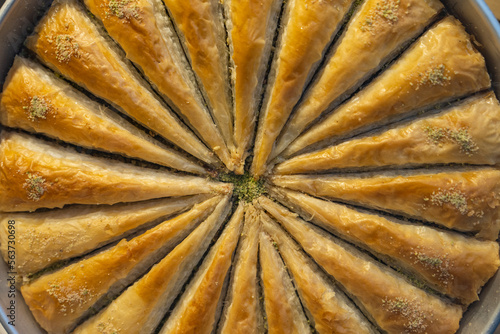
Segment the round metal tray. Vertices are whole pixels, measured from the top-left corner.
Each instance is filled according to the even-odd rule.
[[[450,12],[461,20],[471,34],[475,36],[478,47],[485,57],[496,94],[500,99],[500,25],[483,0],[442,0]],[[30,33],[52,0],[7,0],[0,10],[0,80],[2,84],[15,56],[20,50],[25,39]],[[465,334],[493,334],[500,322],[500,274],[497,273],[483,288],[478,302],[471,305],[464,315],[458,333]],[[35,334],[44,332],[37,324],[23,300],[18,287],[21,282],[16,282],[18,286],[13,292],[15,297],[10,296],[10,289],[8,269],[4,261],[0,259],[0,322],[6,329],[8,333]],[[15,305],[15,317],[8,317],[11,312],[7,309],[13,301]],[[16,326],[8,325],[13,318]]]

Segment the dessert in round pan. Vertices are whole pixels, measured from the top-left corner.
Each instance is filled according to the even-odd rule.
[[[0,97],[0,245],[15,300],[22,314],[7,313],[4,322],[33,322],[29,330],[52,333],[442,333],[468,332],[464,314],[482,303],[482,291],[499,269],[500,191],[500,107],[482,47],[455,16],[449,2],[437,0],[224,0],[84,0],[56,0],[43,12],[7,71]]]

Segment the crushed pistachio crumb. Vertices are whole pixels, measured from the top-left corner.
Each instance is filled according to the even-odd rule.
[[[435,86],[436,85],[444,85],[446,82],[451,80],[451,78],[450,77],[446,75],[447,71],[445,66],[442,64],[426,71],[420,83],[425,84],[429,83]]]
[[[451,265],[449,260],[445,257],[437,257],[431,256],[421,251],[416,251],[412,254],[415,259],[415,263],[419,263],[429,270],[433,272],[432,276],[437,279],[442,283],[446,285],[450,284],[453,280],[453,276],[450,272]]]
[[[118,334],[119,332],[120,331],[116,330],[112,324],[108,322],[100,322],[99,324],[98,322],[97,328],[100,334]]]
[[[436,145],[440,145],[446,142],[450,142],[456,144],[459,148],[461,153],[471,156],[479,150],[479,148],[471,136],[467,128],[465,127],[455,130],[447,128],[443,128],[433,127],[428,126],[423,129],[427,135],[428,139],[432,144]]]
[[[60,308],[63,313],[67,313],[68,312],[73,313],[76,308],[80,307],[86,303],[94,297],[90,292],[90,290],[84,287],[82,288],[75,289],[66,282],[60,282],[57,280],[49,283],[50,288],[47,290],[48,294],[54,298],[60,304]]]
[[[234,193],[240,201],[251,202],[256,198],[265,193],[264,180],[257,180],[252,176],[248,173],[241,175],[221,173],[214,178],[220,181],[225,182],[232,183],[234,187]]]
[[[79,44],[73,40],[72,36],[66,34],[56,35],[56,58],[59,62],[64,63],[68,63],[72,57],[79,57],[80,53],[79,52]]]
[[[383,306],[388,312],[401,316],[406,319],[405,326],[408,332],[413,333],[420,332],[424,332],[427,327],[426,321],[426,314],[419,310],[419,306],[413,303],[405,298],[398,297],[393,299],[387,297],[381,301]]]
[[[448,204],[452,206],[458,210],[463,215],[467,214],[469,210],[466,197],[464,193],[455,187],[448,189],[444,189],[444,190],[440,188],[437,192],[433,192],[430,200],[433,205],[444,206],[442,205]]]
[[[418,253],[417,252],[416,256],[419,262],[424,263],[422,264],[428,265],[432,267],[438,267],[442,265],[443,264],[443,260],[439,258],[435,257],[430,257],[424,254]]]
[[[38,119],[46,119],[47,114],[50,109],[51,109],[51,105],[43,98],[35,95],[30,99],[28,107],[27,105],[22,108],[28,112],[28,118],[32,121],[34,121]]]
[[[42,177],[41,176],[37,176],[29,172],[27,172],[27,177],[23,185],[23,188],[26,189],[28,198],[31,200],[35,201],[39,201],[41,197],[45,192],[46,191],[45,184],[46,180]]]
[[[136,3],[132,0],[111,0],[108,4],[108,10],[106,13],[107,17],[111,16],[115,16],[120,19],[131,20],[132,18],[139,19],[139,8]]]
[[[452,140],[459,145],[461,152],[466,154],[470,156],[471,155],[479,149],[476,144],[472,139],[472,138],[469,133],[467,128],[462,128],[455,131],[450,131],[449,135]]]
[[[397,23],[399,19],[398,15],[400,4],[400,0],[382,0],[377,2],[375,8],[368,14],[366,18],[361,25],[361,29],[363,32],[367,31],[371,31],[376,22],[380,22],[380,19],[384,20],[390,23]]]

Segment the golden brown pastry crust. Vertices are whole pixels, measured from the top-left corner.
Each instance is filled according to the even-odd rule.
[[[271,50],[274,34],[277,28],[279,11],[283,0],[265,0],[261,1],[245,0],[227,0],[223,2],[226,9],[228,36],[230,42],[231,60],[231,71],[234,99],[234,135],[236,147],[235,156],[235,162],[237,166],[237,172],[242,174],[245,160],[248,155],[253,138],[259,103],[261,98],[262,86],[265,79],[266,70]]]
[[[363,334],[376,333],[366,318],[358,311],[356,307],[349,302],[341,291],[334,287],[333,283],[330,278],[326,277],[318,265],[311,260],[307,256],[293,240],[266,215],[263,215],[263,230],[268,233],[276,244],[288,270],[293,278],[294,285],[299,295],[303,305],[315,330],[319,333],[340,333]]]
[[[117,204],[113,206],[84,206],[72,207],[41,213],[0,213],[0,249],[5,261],[8,262],[8,251],[9,221],[14,221],[16,233],[15,247],[16,255],[14,269],[20,275],[32,274],[56,262],[85,254],[124,235],[132,232],[138,228],[155,221],[161,218],[186,209],[208,197],[208,195],[197,195],[188,197],[162,199],[133,203]]]
[[[459,327],[459,321],[462,316],[462,308],[457,305],[448,303],[415,287],[391,270],[382,266],[353,248],[334,239],[330,236],[302,220],[297,218],[295,214],[279,206],[266,197],[260,197],[259,202],[266,211],[280,222],[280,223],[316,262],[321,266],[341,284],[349,295],[374,319],[379,327],[386,332],[395,334],[416,332],[432,334],[455,333]]]
[[[211,106],[213,115],[230,151],[234,151],[233,120],[231,109],[231,93],[229,81],[227,58],[226,35],[223,29],[222,15],[219,8],[219,2],[215,0],[163,0],[172,19],[178,31],[193,69],[200,81],[207,103]]]
[[[437,171],[433,173],[426,172],[382,175],[374,175],[370,174],[359,177],[312,177],[304,176],[274,177],[273,181],[276,185],[308,193],[315,196],[325,197],[387,211],[425,220],[453,229],[465,232],[474,232],[479,237],[491,240],[496,240],[499,234],[500,224],[499,209],[500,205],[500,171],[493,169],[478,169],[462,171]]]
[[[327,63],[306,93],[300,105],[283,131],[274,153],[276,155],[283,151],[310,123],[324,112],[333,107],[332,103],[357,87],[384,63],[389,58],[393,57],[398,50],[423,31],[444,7],[439,0],[366,0],[350,21],[338,45],[336,45],[332,56],[328,58]],[[384,8],[388,8],[390,12],[384,14]]]
[[[319,146],[338,140],[347,134],[352,135],[401,117],[410,113],[415,113],[434,104],[451,100],[488,88],[491,84],[483,56],[475,49],[469,36],[459,21],[452,17],[446,17],[430,29],[392,65],[360,92],[298,138],[284,151],[283,156],[289,156],[311,146]]]
[[[168,140],[205,162],[217,164],[217,160],[209,150],[159,101],[132,67],[124,61],[116,48],[102,34],[86,14],[84,9],[74,0],[59,0],[54,2],[50,9],[37,26],[33,35],[26,40],[26,45],[47,65],[72,81],[82,86],[97,96],[106,100],[123,112],[142,124],[156,132]]]
[[[232,168],[229,153],[223,139],[204,104],[194,82],[188,82],[187,75],[182,71],[189,71],[188,64],[180,63],[175,57],[175,52],[182,52],[179,46],[173,43],[174,38],[165,37],[166,31],[162,31],[162,26],[167,24],[168,18],[164,12],[164,8],[159,6],[156,0],[136,0],[125,4],[111,0],[86,0],[85,3],[87,7],[103,24],[110,36],[119,43],[131,61],[138,65],[149,79],[166,99],[172,102],[174,109],[190,123],[196,131],[208,145],[231,170]]]
[[[76,321],[86,314],[89,309],[117,283],[124,287],[122,281],[126,280],[130,283],[130,276],[135,279],[140,273],[137,268],[141,266],[144,271],[183,239],[208,215],[221,198],[214,198],[196,206],[192,210],[164,222],[133,239],[129,241],[123,239],[115,246],[98,254],[74,263],[55,272],[44,275],[29,284],[22,287],[21,291],[26,302],[37,321],[44,329],[51,333],[66,333],[74,326]]]
[[[123,202],[132,202],[156,198],[179,196],[214,192],[229,193],[233,187],[229,184],[214,182],[202,178],[187,176],[178,176],[167,172],[138,167],[128,164],[78,153],[68,148],[64,148],[23,134],[3,130],[0,137],[0,211],[8,212],[21,211],[33,211],[39,208],[54,208],[69,204],[113,204]]]
[[[317,199],[297,192],[286,190],[275,190],[281,200],[296,212],[300,212],[304,216],[310,216],[314,223],[359,246],[373,253],[381,259],[412,273],[438,291],[459,301],[466,306],[479,299],[477,294],[482,287],[494,274],[500,265],[499,246],[496,241],[481,241],[455,233],[438,230],[429,226],[409,224],[398,220],[358,211],[339,204]]]
[[[205,169],[148,137],[137,129],[84,95],[33,61],[17,56],[4,84],[0,100],[0,122],[6,126],[20,128],[33,132],[40,132],[55,138],[88,148],[104,150],[157,163],[180,170],[201,174],[205,173]]]
[[[277,165],[274,170],[274,174],[294,174],[339,169],[348,169],[357,168],[361,169],[388,166],[400,166],[404,167],[431,164],[460,164],[495,165],[500,163],[500,135],[498,131],[500,124],[500,105],[493,92],[489,92],[466,100],[462,103],[437,115],[431,115],[425,118],[416,120],[408,124],[404,124],[375,135],[358,138],[331,147],[297,156]]]
[[[293,106],[297,103],[312,73],[317,66],[323,55],[327,46],[334,36],[341,23],[343,17],[352,4],[354,0],[326,0],[322,1],[300,0],[292,0],[287,3],[283,20],[283,29],[277,49],[272,70],[274,76],[269,79],[267,95],[262,108],[254,149],[254,155],[251,170],[254,175],[261,176],[265,171],[267,160],[272,151],[274,143],[292,110]]]
[[[214,331],[218,318],[216,313],[225,279],[231,265],[234,251],[235,251],[239,238],[243,221],[244,208],[241,202],[219,238],[204,260],[198,271],[182,296],[161,330],[159,334],[179,334],[184,333],[209,334]]]
[[[259,250],[261,270],[261,275],[267,324],[269,334],[287,333],[300,334],[312,332],[295,291],[290,278],[279,254],[274,247],[274,243],[266,233],[262,232],[260,234]]]
[[[101,312],[78,327],[73,333],[84,333],[93,334],[102,332],[107,333],[116,332],[122,334],[152,333],[158,325],[187,280],[194,268],[198,263],[208,248],[211,240],[226,218],[230,210],[230,201],[226,196],[217,206],[211,215],[204,221],[166,256],[159,262],[145,275],[128,288]]]
[[[264,329],[263,319],[260,304],[257,274],[260,225],[259,213],[252,204],[245,205],[245,213],[244,224],[233,266],[228,294],[219,327],[218,333],[225,334],[230,334],[236,332],[241,333],[256,334],[261,333]]]

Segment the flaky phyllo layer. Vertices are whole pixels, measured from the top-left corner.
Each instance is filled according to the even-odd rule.
[[[83,0],[56,0],[43,16],[10,69],[0,99],[0,249],[10,271],[18,273],[22,297],[41,328],[49,333],[354,333],[455,333],[468,306],[479,299],[481,289],[500,267],[498,236],[500,225],[500,104],[492,89],[485,61],[461,23],[437,0]]]

